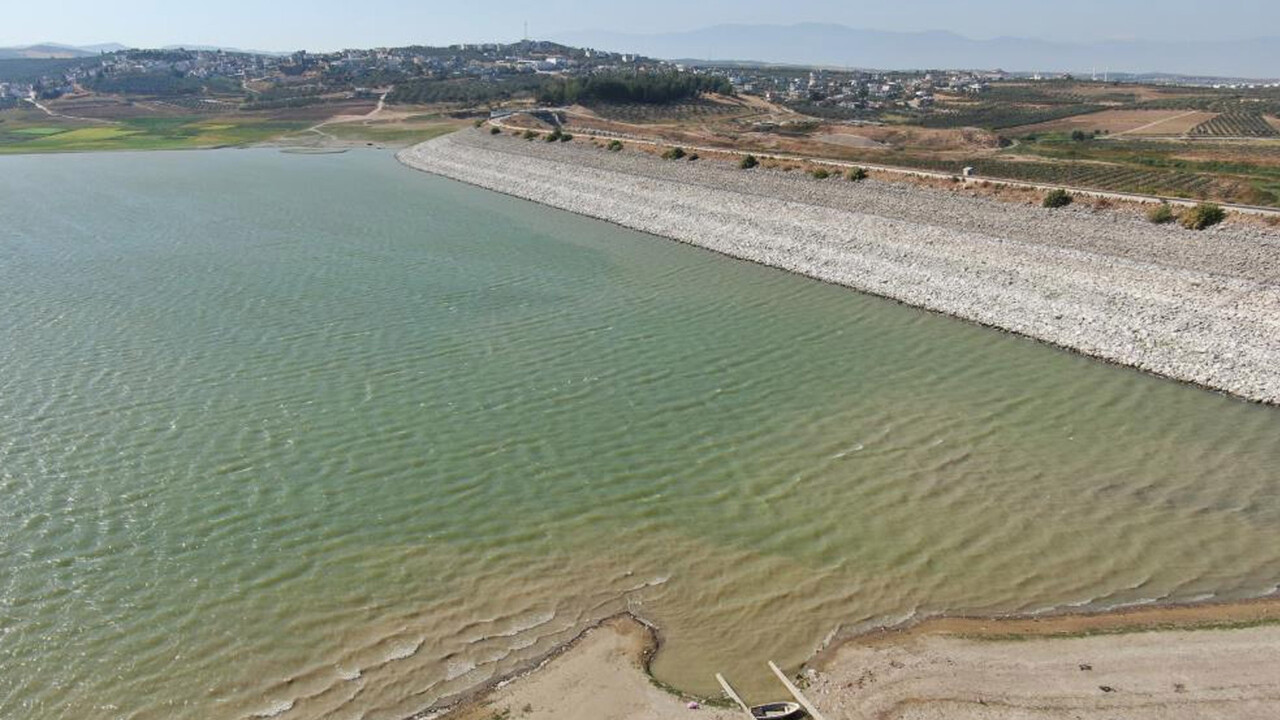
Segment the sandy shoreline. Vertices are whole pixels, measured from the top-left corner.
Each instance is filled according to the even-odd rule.
[[[1265,403],[1280,403],[1280,237],[1248,228],[1222,226],[1198,233],[1080,207],[1051,211],[905,185],[871,182],[817,181],[799,174],[757,170],[745,172],[724,164],[664,161],[640,152],[609,153],[580,142],[547,144],[467,130],[403,150],[397,157],[408,166],[534,201],[1016,333],[1089,355]]]
[[[809,680],[810,697],[830,718],[1033,718],[1056,719],[1151,718],[1272,718],[1280,707],[1280,603],[1269,600],[1242,604],[1149,608],[1104,614],[1013,619],[941,618],[905,630],[878,633],[846,642],[818,659],[803,673]]]
[[[795,675],[807,697],[828,718],[1110,718],[1272,718],[1280,709],[1280,642],[1280,601],[1268,599],[1251,602],[1135,609],[1110,613],[1011,618],[938,618],[900,629],[888,629],[850,638],[819,654]],[[493,718],[631,719],[682,716],[720,720],[743,717],[719,697],[693,711],[687,705],[692,698],[654,684],[646,668],[660,641],[655,630],[623,614],[593,627],[530,671],[492,685],[444,713],[451,720],[489,720]],[[774,697],[748,697],[750,703],[788,698],[780,683]]]

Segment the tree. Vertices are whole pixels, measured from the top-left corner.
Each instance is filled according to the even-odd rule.
[[[741,159],[739,166],[742,169],[751,169],[758,166],[759,162],[755,156],[748,154]]]

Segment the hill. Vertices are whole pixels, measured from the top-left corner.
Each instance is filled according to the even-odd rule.
[[[88,57],[98,54],[98,50],[93,50],[52,43],[43,43],[28,46],[0,48],[0,59],[64,59]]]

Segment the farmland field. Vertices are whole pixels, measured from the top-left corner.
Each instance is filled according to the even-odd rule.
[[[995,130],[1048,122],[1068,117],[1094,113],[1104,108],[1099,104],[1062,104],[1038,106],[1013,105],[999,102],[984,102],[955,107],[919,118],[915,122],[923,127],[940,128],[979,127]]]
[[[37,137],[41,137],[59,134],[68,131],[66,128],[56,127],[28,127],[17,129],[10,132],[15,135]]]
[[[1189,198],[1208,197],[1226,190],[1218,179],[1210,174],[1163,170],[1154,170],[1098,163],[1082,163],[1067,165],[1055,163],[1022,162],[993,160],[989,161],[977,160],[975,168],[981,174],[1040,183]]]
[[[1098,130],[1111,134],[1120,134],[1140,136],[1156,136],[1183,135],[1198,125],[1214,118],[1215,113],[1198,111],[1146,109],[1111,109],[1098,112],[1064,118],[1011,129],[1015,133],[1070,132],[1081,129],[1087,132]]]
[[[1232,137],[1271,137],[1280,136],[1280,131],[1265,120],[1260,114],[1239,112],[1235,113],[1224,113],[1202,123],[1193,128],[1189,134],[1195,136]]]
[[[0,112],[0,143],[0,154],[51,152],[72,152],[114,150],[184,149],[227,146],[243,146],[266,141],[303,128],[306,124],[251,117],[228,116],[215,119],[206,117],[135,117],[108,124],[87,125],[78,122],[41,116],[33,118],[29,112]]]
[[[662,105],[641,103],[621,103],[595,104],[589,109],[596,115],[604,119],[634,124],[645,124],[695,121],[706,119],[715,119],[752,113],[754,108],[735,102],[716,102],[701,100]]]

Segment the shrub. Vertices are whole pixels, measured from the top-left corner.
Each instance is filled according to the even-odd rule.
[[[1154,224],[1164,224],[1173,221],[1175,217],[1171,207],[1167,202],[1163,202],[1147,210],[1146,216],[1148,221]]]
[[[1072,196],[1063,189],[1055,189],[1047,193],[1042,204],[1044,208],[1060,208],[1071,204],[1073,200]]]
[[[497,127],[491,127],[490,130],[490,134],[492,135],[496,135],[501,134],[501,129]]]
[[[523,132],[522,137],[527,140],[532,140],[540,136],[540,134],[530,129]]]
[[[687,160],[691,162],[699,159],[699,155],[696,153],[692,153],[687,156]]]
[[[614,139],[608,145],[608,150],[615,152],[621,151],[623,149],[623,145],[621,141]]]
[[[748,154],[741,159],[738,166],[742,169],[751,169],[759,165],[759,162],[755,156]]]
[[[476,119],[473,124],[475,128],[479,128],[485,123],[484,119]]]
[[[1225,211],[1218,205],[1211,203],[1200,203],[1181,214],[1181,222],[1186,229],[1201,230],[1221,222],[1225,219]]]
[[[1071,132],[1071,139],[1076,142],[1082,142],[1093,138],[1084,131],[1078,129]]]
[[[685,157],[685,151],[679,147],[673,147],[662,153],[662,158],[670,160],[680,159]]]
[[[864,167],[856,167],[847,171],[846,176],[847,179],[852,182],[859,182],[867,178],[868,174]]]
[[[573,135],[566,133],[562,133],[558,138],[560,142],[568,142],[573,139]]]
[[[1269,215],[1264,218],[1264,223],[1271,227],[1280,227],[1280,215]]]
[[[831,174],[827,169],[823,168],[819,168],[812,170],[810,174],[816,179],[822,180],[829,178]]]

